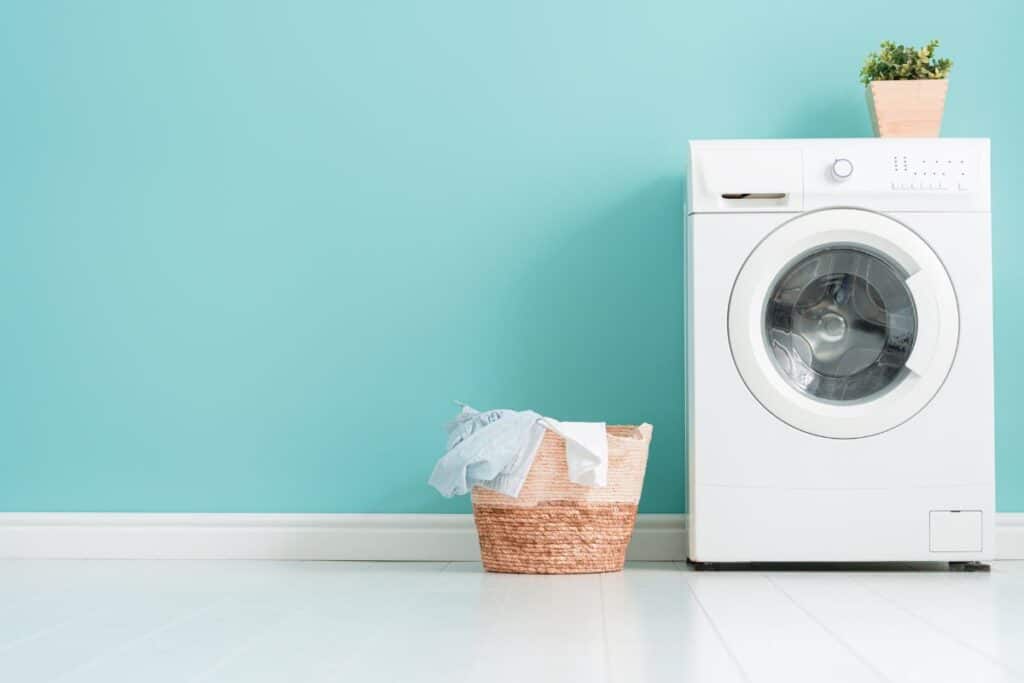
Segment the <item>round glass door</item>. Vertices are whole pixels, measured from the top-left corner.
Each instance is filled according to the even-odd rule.
[[[917,233],[891,217],[864,210],[836,208],[809,212],[792,218],[768,233],[752,250],[738,272],[730,297],[727,318],[729,347],[741,379],[755,399],[780,420],[807,434],[844,439],[871,437],[898,426],[925,408],[942,386],[955,360],[959,336],[959,310],[951,279],[934,251]]]
[[[789,384],[810,397],[823,401],[852,402],[872,398],[899,382],[906,373],[905,364],[914,347],[917,327],[913,298],[905,283],[906,275],[894,264],[865,250],[837,245],[818,249],[798,259],[778,280],[770,292],[765,310],[764,330],[766,343],[775,366]]]

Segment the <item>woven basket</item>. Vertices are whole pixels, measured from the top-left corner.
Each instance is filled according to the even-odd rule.
[[[546,432],[518,498],[513,498],[486,488],[475,487],[471,495],[484,568],[490,572],[554,574],[613,572],[622,570],[635,521],[653,428],[648,423],[640,426],[611,426],[607,427],[609,458],[607,487],[590,487],[569,482],[564,439],[550,430]]]

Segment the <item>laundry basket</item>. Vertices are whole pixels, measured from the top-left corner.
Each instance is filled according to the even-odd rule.
[[[569,482],[564,439],[548,429],[545,434],[519,496],[515,498],[478,486],[472,492],[473,508],[484,568],[490,572],[555,574],[613,572],[623,569],[627,547],[633,531],[653,428],[648,424],[637,426],[607,426],[609,456],[607,486],[594,488]]]

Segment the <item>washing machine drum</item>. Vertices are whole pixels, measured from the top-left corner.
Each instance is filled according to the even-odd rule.
[[[757,246],[738,274],[729,305],[729,339],[736,365],[746,385],[765,408],[793,427],[816,435],[838,438],[858,438],[877,434],[905,422],[927,405],[941,387],[953,363],[959,336],[959,313],[951,280],[937,256],[919,236],[896,220],[869,211],[835,209],[804,214],[779,227]]]

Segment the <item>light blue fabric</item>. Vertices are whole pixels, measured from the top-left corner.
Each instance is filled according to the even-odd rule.
[[[482,413],[464,404],[459,414],[448,426],[447,452],[437,463],[428,482],[445,497],[467,494],[477,484],[513,497],[517,497],[529,471],[545,430],[541,415],[533,411],[491,410]]]

